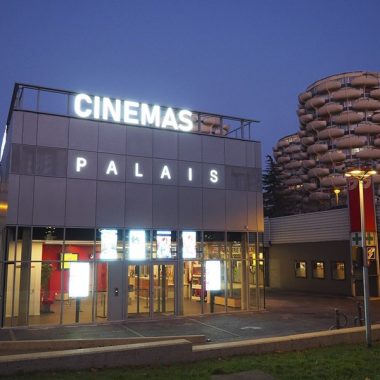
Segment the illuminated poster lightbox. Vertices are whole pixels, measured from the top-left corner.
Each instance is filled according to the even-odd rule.
[[[79,298],[88,297],[89,293],[90,268],[90,264],[83,262],[72,262],[70,267],[69,278],[69,297],[74,298]]]
[[[205,265],[206,275],[206,290],[209,291],[216,291],[221,290],[221,265],[220,261],[206,261]]]
[[[129,259],[132,260],[145,260],[146,258],[146,250],[145,252],[146,239],[145,230],[130,230],[129,235]]]
[[[171,231],[157,231],[156,237],[157,247],[157,258],[161,259],[162,258],[171,258]]]
[[[113,229],[103,229],[99,232],[101,232],[101,248],[100,259],[103,260],[113,260],[117,259],[117,230]]]
[[[191,259],[196,258],[196,232],[194,231],[183,231],[182,234],[183,249],[182,254],[184,259]]]
[[[78,254],[76,253],[61,253],[61,269],[70,269],[71,265],[71,262],[76,261],[78,261]]]

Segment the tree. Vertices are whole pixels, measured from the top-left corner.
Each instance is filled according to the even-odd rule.
[[[263,175],[263,189],[264,211],[264,215],[270,217],[274,217],[286,215],[291,213],[291,206],[284,192],[285,188],[280,178],[280,172],[277,167],[273,159],[270,155],[266,155],[266,167],[265,171]]]

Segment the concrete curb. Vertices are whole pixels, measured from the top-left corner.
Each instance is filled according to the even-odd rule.
[[[171,364],[182,361],[187,357],[191,357],[192,353],[192,343],[183,339],[159,342],[140,343],[117,346],[89,348],[72,350],[13,355],[0,357],[0,371],[1,375],[10,375],[21,372],[27,372],[59,370],[82,370],[90,368],[121,367],[155,364]]]
[[[223,343],[217,343],[205,345],[198,345],[193,347],[193,356],[195,360],[202,360],[212,358],[254,354],[261,354],[273,352],[282,352],[295,351],[321,347],[325,347],[342,344],[350,344],[361,343],[365,344],[365,327],[355,327],[338,330],[333,330],[277,337],[245,340]],[[380,341],[380,325],[372,325],[372,337],[373,341]]]
[[[64,370],[80,370],[92,368],[120,367],[169,364],[202,360],[214,358],[275,352],[295,351],[344,344],[365,343],[365,327],[357,327],[338,330],[317,332],[277,337],[217,343],[212,344],[194,345],[189,340],[179,339],[97,347],[11,355],[0,357],[0,374],[9,375],[21,372]],[[373,325],[372,330],[373,341],[380,341],[380,325]]]
[[[184,339],[194,344],[200,344],[205,343],[206,339],[204,335],[183,335],[181,336],[169,336],[147,337],[112,338],[82,339],[63,339],[16,341],[2,341],[0,345],[0,356],[39,352],[57,351],[57,349],[62,350],[69,350],[86,348],[90,348],[123,345],[139,343],[144,343],[160,341],[167,341],[180,339]]]

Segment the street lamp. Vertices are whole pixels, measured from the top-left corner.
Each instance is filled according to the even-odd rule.
[[[340,205],[339,204],[339,195],[341,191],[340,189],[336,188],[334,190],[336,201],[336,206]]]
[[[370,310],[369,289],[368,266],[368,261],[365,243],[365,219],[363,185],[363,180],[378,173],[375,170],[363,168],[359,169],[354,169],[349,171],[344,175],[347,177],[353,177],[358,179],[359,185],[360,216],[361,228],[361,243],[363,259],[363,290],[364,302],[365,320],[366,342],[368,347],[371,347],[372,343],[371,331]]]

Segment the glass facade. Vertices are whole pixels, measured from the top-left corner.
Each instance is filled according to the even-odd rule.
[[[203,314],[264,308],[264,266],[262,234],[241,232],[145,230],[108,228],[96,229],[40,227],[19,227],[7,227],[5,240],[6,254],[2,264],[5,269],[5,301],[4,326],[52,325],[84,323],[100,323],[112,320],[125,320],[129,318]]]

